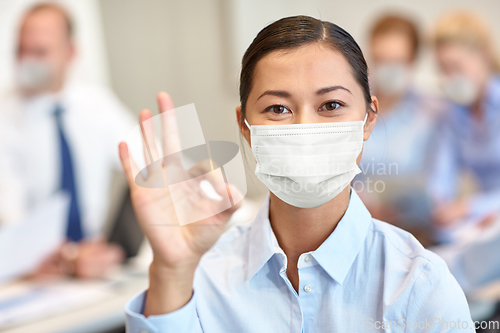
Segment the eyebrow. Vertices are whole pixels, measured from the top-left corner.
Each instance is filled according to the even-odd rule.
[[[257,100],[266,95],[270,95],[280,97],[287,98],[291,96],[290,92],[278,90],[267,90],[259,96]],[[352,94],[352,92],[348,89],[342,86],[338,85],[334,86],[331,86],[319,89],[320,90],[316,91],[316,95],[322,95],[332,91],[339,90],[339,89],[344,90]]]
[[[291,94],[290,93],[286,91],[273,90],[270,90],[266,91],[259,96],[257,100],[266,95],[270,95],[279,97],[283,97],[286,98],[291,96]]]
[[[335,86],[326,87],[318,90],[317,92],[316,90],[316,95],[322,95],[332,91],[339,90],[339,89],[344,90],[348,92],[352,95],[352,92],[348,89],[344,87],[339,85],[335,85]]]

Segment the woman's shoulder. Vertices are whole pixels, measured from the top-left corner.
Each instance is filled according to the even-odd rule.
[[[426,318],[433,318],[437,316],[443,319],[450,319],[471,320],[465,296],[461,288],[449,270],[444,260],[436,254],[424,248],[413,235],[401,229],[387,223],[373,219],[368,234],[368,245],[364,252],[378,253],[381,257],[377,258],[384,271],[384,287],[387,293],[396,290],[405,291],[396,293],[405,300],[407,319]]]
[[[429,250],[425,249],[417,239],[410,233],[393,225],[376,219],[372,219],[367,240],[371,246],[379,249],[387,260],[390,260],[389,265],[393,262],[399,264],[405,263],[408,267],[413,267],[417,266],[422,272],[426,266],[426,271],[435,269],[440,271],[447,268],[445,261],[436,254]]]

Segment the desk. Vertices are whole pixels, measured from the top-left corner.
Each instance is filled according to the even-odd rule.
[[[124,267],[110,276],[109,281],[105,282],[109,285],[96,301],[81,305],[76,305],[66,311],[60,311],[51,315],[47,316],[27,322],[5,327],[0,327],[0,332],[10,333],[84,333],[101,332],[121,327],[125,324],[125,318],[124,307],[126,302],[135,295],[148,287],[148,283],[147,266],[143,264],[139,265],[129,265]],[[0,291],[4,291],[8,288],[12,289],[21,285],[29,285],[29,282],[17,282],[8,286],[4,286],[0,287]],[[78,287],[78,282],[69,282],[69,285],[73,284]],[[148,255],[145,261],[150,260]]]
[[[76,307],[65,312],[61,312],[33,321],[16,325],[0,331],[7,333],[30,333],[34,332],[41,333],[70,333],[80,333],[100,332],[117,328],[123,326],[125,322],[124,307],[125,303],[134,295],[147,288],[148,284],[148,280],[146,272],[120,272],[118,275],[113,277],[113,287],[109,289],[109,294],[95,302]]]

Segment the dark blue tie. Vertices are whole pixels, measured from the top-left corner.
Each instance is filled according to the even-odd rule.
[[[83,237],[79,207],[74,170],[69,146],[64,134],[62,123],[62,116],[63,110],[60,105],[56,105],[54,113],[57,125],[60,146],[61,166],[62,173],[61,184],[61,190],[66,191],[70,196],[70,203],[67,230],[67,238],[72,241],[80,241]]]

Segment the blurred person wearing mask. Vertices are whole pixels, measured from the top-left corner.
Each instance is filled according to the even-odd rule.
[[[429,189],[434,203],[433,217],[437,231],[437,236],[441,242],[453,241],[452,231],[458,229],[467,222],[481,225],[497,218],[500,211],[500,87],[499,65],[489,30],[482,19],[470,13],[464,12],[454,12],[443,17],[436,25],[433,38],[436,58],[439,66],[443,91],[450,101],[448,112],[441,125],[436,158],[433,168]],[[458,186],[460,175],[463,171],[471,173],[479,190],[478,193],[460,197]]]
[[[354,182],[354,187],[359,191],[374,217],[390,222],[413,232],[412,228],[429,220],[428,200],[425,199],[425,189],[419,189],[426,172],[426,167],[429,156],[429,147],[439,110],[439,100],[426,95],[413,85],[413,73],[421,42],[417,26],[411,19],[398,15],[388,15],[379,19],[371,30],[369,42],[369,51],[370,79],[374,94],[378,97],[380,108],[380,120],[376,125],[369,140],[365,143],[366,147],[360,166],[362,172]],[[392,194],[389,198],[386,193]],[[424,239],[419,240],[426,243]]]
[[[16,88],[0,99],[0,156],[0,226],[16,222],[27,216],[33,208],[41,204],[56,192],[63,191],[70,195],[67,228],[67,241],[36,270],[35,276],[58,275],[68,274],[83,277],[100,277],[124,260],[123,250],[119,246],[107,243],[101,235],[108,208],[110,187],[113,169],[119,167],[116,145],[134,125],[130,115],[114,95],[106,89],[67,82],[67,76],[76,53],[73,37],[73,23],[70,16],[63,7],[50,3],[36,5],[27,11],[21,22],[16,55]]]

